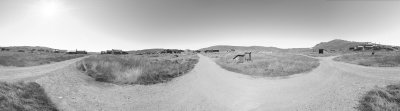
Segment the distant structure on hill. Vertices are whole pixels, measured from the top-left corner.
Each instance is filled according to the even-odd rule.
[[[10,49],[6,48],[1,48],[1,51],[10,51]]]
[[[210,53],[219,52],[219,50],[212,49],[210,50],[206,50],[203,52],[207,53]]]
[[[56,53],[66,53],[68,51],[66,50],[55,49],[51,52]]]
[[[113,50],[101,51],[101,54],[108,54],[121,55],[129,54],[129,53],[121,50],[115,49],[111,49]]]
[[[246,61],[252,61],[251,56],[251,52],[246,52],[243,54],[239,54],[237,55],[232,59],[236,61],[236,63],[242,63]]]
[[[145,50],[129,51],[132,53],[138,55],[143,55],[158,54],[180,54],[186,51],[178,49],[143,49]]]
[[[400,47],[396,46],[385,45],[377,44],[370,42],[358,42],[336,39],[328,42],[322,42],[318,44],[313,47],[314,50],[321,49],[332,52],[340,52],[357,51],[380,51],[378,50],[385,51],[394,51],[399,50]]]
[[[162,51],[159,53],[164,54],[179,54],[183,52],[184,52],[184,50],[172,49],[167,49]]]
[[[46,47],[32,46],[14,46],[10,47],[0,47],[1,51],[17,52],[28,53],[39,53],[37,54],[44,53],[66,53],[67,51],[68,50],[55,49]]]
[[[65,54],[87,54],[87,52],[83,50],[77,50],[73,51],[69,51]]]
[[[324,53],[324,49],[320,49],[318,50],[319,54],[323,54]]]
[[[399,50],[399,48],[397,47],[385,45],[376,44],[368,42],[366,43],[351,47],[349,47],[349,50],[354,51],[358,51],[373,50],[379,50],[392,51]]]

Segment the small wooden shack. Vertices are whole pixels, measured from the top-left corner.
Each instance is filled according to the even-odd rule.
[[[323,54],[324,53],[324,49],[319,49],[319,54]]]
[[[245,54],[245,60],[248,61],[252,61],[251,56],[251,52],[245,52],[244,56]],[[246,55],[247,55],[247,56],[246,57]]]
[[[10,49],[6,48],[1,48],[1,51],[10,51]]]
[[[71,51],[65,53],[67,54],[88,54],[86,51],[82,50],[74,50],[76,51]]]
[[[232,59],[236,61],[236,63],[243,63],[245,59],[244,55],[245,57],[244,53],[243,55],[237,55]]]
[[[246,61],[252,61],[251,58],[251,52],[246,52],[243,54],[239,54],[237,55],[232,59],[236,61],[236,63],[242,63]]]
[[[210,50],[206,50],[203,52],[207,53],[210,53],[219,52],[219,50],[216,50],[212,49]]]

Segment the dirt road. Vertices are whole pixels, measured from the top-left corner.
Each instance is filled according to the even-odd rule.
[[[324,58],[320,58],[320,66],[311,72],[303,74],[299,74],[286,78],[255,78],[248,76],[227,71],[221,68],[210,59],[200,55],[200,60],[193,71],[183,76],[177,78],[168,83],[145,86],[140,85],[130,86],[132,85],[121,86],[105,83],[96,82],[92,79],[84,74],[76,70],[74,64],[62,67],[75,61],[61,62],[59,66],[54,64],[56,68],[48,70],[46,74],[42,74],[34,80],[39,83],[44,87],[51,98],[61,110],[71,111],[94,110],[116,111],[125,110],[147,110],[152,111],[156,110],[167,111],[194,111],[198,110],[215,111],[277,111],[281,110],[286,111],[300,110],[347,111],[354,109],[361,94],[376,86],[383,86],[400,81],[400,68],[378,68],[366,67],[332,61],[332,57]],[[22,71],[15,77],[0,70],[0,77],[3,79],[12,79],[26,77],[32,73],[25,74]]]
[[[27,79],[36,78],[43,76],[48,73],[54,71],[64,68],[72,64],[73,64],[82,59],[86,57],[79,57],[81,58],[77,58],[60,62],[56,62],[49,64],[42,65],[29,67],[0,67],[0,81],[15,81]]]

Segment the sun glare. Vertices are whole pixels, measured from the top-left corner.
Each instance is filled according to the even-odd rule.
[[[60,2],[61,1],[55,0],[41,0],[38,4],[38,10],[40,14],[44,17],[52,17],[57,15],[63,11],[63,7],[64,8]]]

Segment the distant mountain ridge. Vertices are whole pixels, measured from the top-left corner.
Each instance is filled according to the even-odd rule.
[[[45,47],[41,46],[9,46],[7,47],[0,47],[1,48],[11,49],[10,50],[10,51],[14,51],[23,50],[27,51],[34,50],[47,50],[51,51],[49,50],[54,50],[54,48]]]
[[[336,39],[326,42],[322,42],[317,44],[313,47],[309,48],[292,48],[284,49],[275,47],[257,46],[242,46],[222,45],[217,45],[199,49],[200,50],[202,51],[207,50],[212,50],[212,49],[216,50],[220,50],[220,52],[224,52],[233,50],[238,51],[260,52],[290,52],[295,53],[300,52],[304,52],[320,49],[340,51],[349,51],[349,48],[354,47],[361,45],[367,44],[372,42],[360,42],[350,41],[338,39]],[[5,46],[1,47],[0,45],[0,48],[3,48],[10,49],[10,51],[14,51],[23,50],[27,51],[34,50],[48,50],[50,51],[55,49],[53,48],[46,47],[40,46]],[[155,48],[151,49],[136,50],[126,51],[132,54],[157,53],[159,53],[165,50],[167,50],[163,48]],[[376,44],[378,45],[386,47],[394,47],[399,50],[400,48],[399,46],[395,46]]]
[[[200,49],[198,49],[202,51],[207,50],[212,50],[212,49],[216,50],[220,50],[220,52],[224,52],[229,51],[232,49],[233,49],[237,51],[246,51],[257,52],[261,51],[268,52],[290,52],[295,53],[300,52],[304,52],[320,49],[324,49],[330,51],[334,50],[335,51],[350,51],[349,48],[367,44],[375,44],[371,42],[362,42],[350,41],[339,39],[335,39],[327,42],[322,42],[318,44],[311,48],[295,48],[283,49],[275,47],[254,46],[238,46],[224,45],[220,45],[212,46]],[[391,47],[393,46],[377,44],[376,45],[384,47]],[[399,46],[394,46],[397,47]]]

